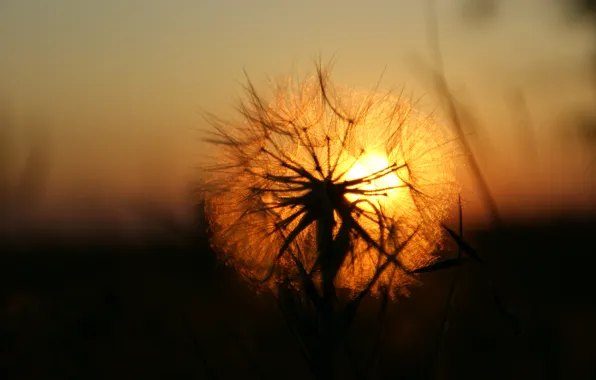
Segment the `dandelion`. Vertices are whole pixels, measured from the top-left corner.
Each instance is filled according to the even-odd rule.
[[[231,123],[214,117],[210,119],[214,128],[207,140],[214,144],[216,162],[210,167],[206,198],[214,245],[221,258],[253,283],[274,288],[279,282],[305,289],[313,299],[334,297],[336,289],[348,289],[353,298],[387,289],[393,297],[404,291],[404,287],[415,282],[413,271],[436,262],[436,249],[441,247],[444,235],[441,223],[457,200],[458,189],[455,183],[455,159],[458,155],[456,137],[449,129],[436,122],[433,116],[421,113],[401,95],[360,92],[331,84],[328,71],[318,66],[317,75],[300,82],[287,78],[276,83],[269,98],[260,95],[249,79],[246,89],[246,97],[240,105],[241,122]]]

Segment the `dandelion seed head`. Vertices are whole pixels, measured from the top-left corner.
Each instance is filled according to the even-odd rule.
[[[213,229],[213,244],[223,260],[233,266],[246,278],[267,284],[299,278],[305,273],[315,279],[320,277],[321,266],[320,231],[324,227],[332,232],[333,252],[341,254],[333,276],[336,287],[358,292],[369,287],[372,292],[388,287],[396,293],[415,280],[405,272],[434,262],[436,248],[442,244],[443,234],[440,225],[457,199],[458,189],[455,180],[456,159],[459,155],[455,135],[429,115],[422,114],[406,99],[397,95],[360,92],[322,82],[320,75],[298,83],[289,79],[276,83],[269,98],[261,97],[251,85],[239,109],[242,117],[239,123],[218,123],[215,162],[207,189],[208,216]]]

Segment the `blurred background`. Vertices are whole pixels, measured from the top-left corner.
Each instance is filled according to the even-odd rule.
[[[10,378],[237,378],[304,378],[309,376],[271,295],[256,295],[227,270],[217,265],[190,190],[200,178],[202,158],[211,149],[199,139],[208,126],[201,116],[203,110],[231,119],[247,73],[261,87],[276,76],[313,74],[315,59],[334,60],[333,79],[337,83],[369,90],[382,76],[381,91],[402,86],[424,111],[441,111],[433,76],[440,66],[432,44],[432,25],[437,28],[445,78],[460,109],[464,130],[502,215],[504,229],[491,228],[489,214],[466,164],[459,169],[466,236],[497,275],[499,292],[521,321],[525,336],[515,339],[497,315],[485,274],[474,267],[464,270],[444,353],[437,362],[439,378],[594,379],[596,301],[594,295],[596,184],[596,5],[590,0],[436,0],[436,20],[424,1],[324,1],[106,0],[99,2],[75,0],[1,0],[0,5],[0,219],[3,243],[0,267],[0,363]],[[427,378],[451,273],[425,277],[411,297],[391,305],[387,316],[391,320],[379,378]],[[355,342],[365,342],[378,302],[368,299]]]
[[[242,1],[104,1],[100,3],[69,1],[4,0],[0,6],[0,45],[4,54],[0,64],[0,94],[2,126],[6,180],[14,182],[33,145],[43,150],[43,193],[33,215],[43,219],[90,217],[100,210],[65,210],[80,202],[114,204],[129,199],[148,198],[176,208],[187,193],[187,183],[196,178],[201,154],[200,132],[207,127],[199,112],[206,111],[231,118],[244,80],[244,69],[258,85],[281,75],[311,75],[318,55],[325,61],[335,58],[334,79],[338,83],[368,90],[382,75],[381,90],[402,86],[411,98],[423,97],[419,106],[431,111],[438,103],[431,75],[438,66],[429,39],[429,20],[426,2],[407,0],[375,3],[306,1],[294,4],[265,1],[250,4]],[[580,212],[594,209],[594,149],[594,60],[596,33],[589,2],[554,0],[446,0],[437,2],[437,25],[446,78],[466,115],[465,129],[505,215],[530,216],[554,210]],[[484,213],[463,168],[461,178],[468,213],[481,222]]]

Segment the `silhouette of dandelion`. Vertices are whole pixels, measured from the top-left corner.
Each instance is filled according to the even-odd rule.
[[[208,139],[216,148],[208,182],[206,208],[212,231],[214,246],[224,260],[252,282],[263,285],[290,284],[298,288],[306,288],[312,299],[332,297],[339,288],[350,289],[353,296],[388,289],[393,297],[416,280],[411,273],[436,261],[435,252],[444,239],[441,222],[457,200],[458,188],[455,182],[455,159],[458,155],[456,137],[450,130],[436,123],[431,115],[423,115],[401,96],[391,94],[363,93],[330,84],[328,71],[318,66],[317,75],[299,83],[287,78],[274,85],[270,101],[261,96],[249,79],[246,88],[246,98],[240,104],[241,123],[231,123],[209,116],[214,129]]]

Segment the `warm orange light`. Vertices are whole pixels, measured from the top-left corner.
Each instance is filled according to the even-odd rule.
[[[342,263],[334,283],[337,287],[361,291],[372,280],[378,267],[391,261],[387,259],[388,252],[400,252],[400,261],[408,270],[423,266],[436,259],[434,253],[443,236],[440,224],[457,198],[457,187],[454,181],[454,159],[458,145],[450,131],[433,120],[431,116],[419,114],[405,99],[386,95],[356,93],[336,86],[332,93],[339,106],[335,108],[325,105],[318,81],[312,79],[297,85],[289,81],[275,89],[273,100],[268,105],[253,94],[241,109],[245,118],[241,124],[220,127],[224,130],[219,136],[222,140],[213,177],[208,205],[215,244],[226,261],[251,278],[264,278],[274,267],[279,276],[299,277],[297,266],[308,273],[316,267],[319,251],[317,247],[317,226],[330,225],[339,244],[348,238],[351,242],[342,245],[351,252]],[[322,218],[331,203],[339,201],[318,188],[309,199],[314,183],[327,183],[346,187],[341,191],[348,204],[342,203],[343,210],[349,209],[352,219],[341,217],[335,208],[335,222]],[[397,291],[411,280],[400,267],[392,263],[370,290],[385,286]],[[347,233],[341,227],[355,224],[361,228]],[[376,249],[371,249],[371,240],[377,242]],[[321,212],[307,213],[318,206]]]
[[[378,153],[369,153],[360,158],[346,174],[343,179],[348,180],[352,180],[360,178],[373,177],[370,182],[360,187],[363,190],[367,190],[371,191],[371,195],[347,194],[346,198],[352,202],[367,197],[374,204],[378,207],[385,209],[389,207],[396,207],[396,203],[407,194],[406,184],[399,178],[398,173],[393,171],[386,174],[375,177],[375,174],[387,169],[390,165],[385,155]],[[372,206],[366,203],[362,207],[372,211]]]

